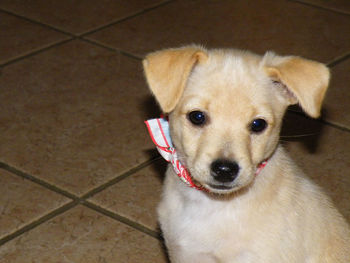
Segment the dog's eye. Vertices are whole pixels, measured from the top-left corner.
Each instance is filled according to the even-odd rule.
[[[200,111],[193,111],[187,114],[188,118],[192,124],[196,125],[197,126],[203,125],[205,123],[206,119],[205,113],[204,113]]]
[[[252,132],[257,133],[259,133],[266,129],[267,125],[267,123],[264,119],[258,118],[259,119],[254,119],[252,123],[251,124],[250,128]]]

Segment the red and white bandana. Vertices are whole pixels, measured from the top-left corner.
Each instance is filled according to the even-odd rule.
[[[169,124],[167,120],[163,118],[156,119],[152,119],[145,121],[150,135],[158,151],[165,160],[171,163],[173,167],[175,172],[179,177],[185,183],[192,188],[200,190],[204,190],[204,188],[196,185],[193,181],[189,173],[186,168],[182,165],[178,159],[178,156],[176,151],[172,144],[169,129]]]

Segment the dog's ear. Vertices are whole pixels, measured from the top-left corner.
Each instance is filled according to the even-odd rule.
[[[178,102],[186,85],[189,76],[195,65],[204,61],[207,59],[207,55],[202,48],[195,46],[186,47],[175,49],[169,49],[156,52],[149,54],[143,61],[143,65],[147,81],[150,88],[157,100],[163,112],[167,113],[173,110]]]
[[[329,83],[330,75],[329,69],[324,64],[317,62],[293,56],[284,57],[278,56],[271,52],[265,54],[263,60],[264,66],[267,73],[270,78],[285,89],[284,96],[286,98],[289,105],[299,103],[303,110],[310,116],[315,118],[319,117],[322,103]]]

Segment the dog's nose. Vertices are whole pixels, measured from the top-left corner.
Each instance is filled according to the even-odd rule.
[[[235,162],[223,159],[218,159],[211,164],[211,169],[212,173],[211,173],[215,180],[220,182],[223,183],[231,182],[236,178],[239,171],[239,165]]]

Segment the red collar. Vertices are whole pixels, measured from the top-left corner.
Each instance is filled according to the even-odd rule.
[[[265,160],[259,164],[255,173],[255,176],[257,176],[263,169],[267,164],[268,163],[268,159]]]

